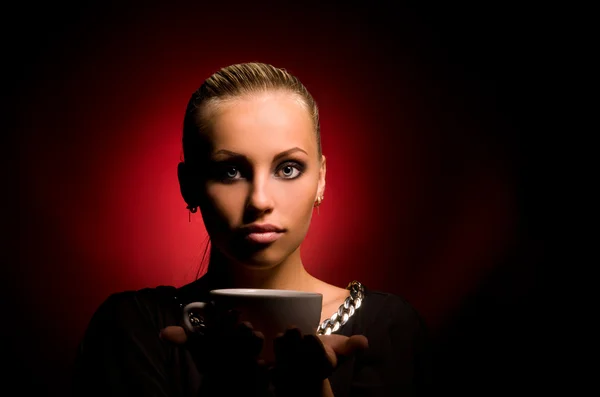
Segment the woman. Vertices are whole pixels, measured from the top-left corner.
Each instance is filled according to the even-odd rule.
[[[209,77],[190,99],[184,119],[183,138],[183,160],[177,168],[181,192],[191,212],[200,211],[212,244],[208,269],[203,277],[181,288],[163,287],[117,293],[108,298],[93,316],[79,350],[75,375],[76,395],[196,396],[229,395],[322,396],[413,396],[425,393],[427,369],[425,329],[416,311],[400,297],[367,289],[358,282],[351,282],[345,290],[315,278],[304,269],[300,253],[300,246],[308,230],[313,212],[323,201],[325,190],[326,160],[321,150],[318,108],[314,99],[297,78],[286,71],[266,64],[248,63],[228,66]],[[261,347],[260,333],[249,324],[239,322],[233,312],[204,333],[187,335],[181,325],[181,309],[186,303],[206,299],[209,290],[228,287],[288,289],[316,292],[324,295],[319,335],[304,335],[291,328],[276,341],[276,364],[269,369],[256,359]]]

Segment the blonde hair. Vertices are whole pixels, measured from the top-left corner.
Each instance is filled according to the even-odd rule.
[[[296,95],[299,101],[307,110],[313,122],[316,136],[319,158],[322,153],[321,147],[319,114],[317,105],[312,96],[298,78],[283,69],[264,63],[251,62],[230,65],[221,69],[209,77],[192,95],[188,103],[184,119],[183,134],[183,151],[184,161],[189,164],[200,160],[205,153],[206,145],[203,132],[207,124],[201,120],[202,112],[209,107],[241,96],[276,90],[286,91]]]

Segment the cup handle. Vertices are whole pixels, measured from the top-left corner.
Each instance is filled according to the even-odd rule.
[[[206,326],[206,316],[211,304],[206,302],[192,302],[184,306],[183,311],[183,325],[187,332],[192,333],[203,333]]]

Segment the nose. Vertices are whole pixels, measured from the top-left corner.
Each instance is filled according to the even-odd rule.
[[[263,213],[268,213],[272,211],[274,206],[272,195],[270,191],[271,186],[269,177],[255,174],[251,184],[246,207],[252,213],[262,214]]]

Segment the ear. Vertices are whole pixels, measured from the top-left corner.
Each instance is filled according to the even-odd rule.
[[[199,206],[198,181],[197,179],[193,178],[188,165],[183,162],[179,162],[177,169],[177,174],[180,187],[180,191],[183,198],[186,203],[190,207],[195,207]]]
[[[325,188],[326,184],[326,159],[324,155],[322,155],[321,159],[321,163],[319,173],[318,185],[317,190],[317,197],[321,197],[321,199],[324,195]]]

